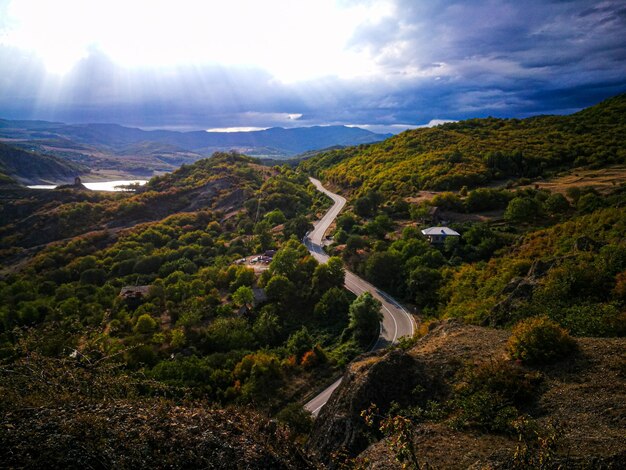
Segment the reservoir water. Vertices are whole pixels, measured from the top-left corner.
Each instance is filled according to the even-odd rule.
[[[123,191],[123,188],[115,188],[118,186],[133,184],[139,184],[140,186],[146,184],[148,180],[116,180],[114,181],[90,182],[83,182],[83,185],[89,189],[97,191]],[[57,187],[57,185],[29,185],[28,188],[35,189],[53,189]]]

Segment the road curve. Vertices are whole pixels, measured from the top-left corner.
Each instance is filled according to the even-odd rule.
[[[383,319],[381,325],[379,338],[370,350],[381,349],[396,342],[400,338],[407,335],[413,335],[415,328],[415,321],[404,308],[390,296],[350,271],[346,271],[345,282],[345,287],[358,296],[366,291],[370,293],[381,302],[382,306]],[[321,219],[314,224],[314,229],[304,238],[304,242],[311,253],[319,262],[323,263],[327,261],[329,257],[322,249],[324,236],[329,227],[346,204],[345,198],[329,191],[317,179],[309,178],[316,188],[331,198],[334,203]],[[328,400],[335,389],[340,385],[342,379],[338,379],[321,393],[304,405],[315,417]]]

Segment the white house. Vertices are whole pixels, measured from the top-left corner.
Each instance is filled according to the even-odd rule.
[[[461,235],[454,230],[447,227],[431,227],[426,229],[421,230],[422,234],[428,238],[429,242],[433,244],[437,244],[444,243],[445,239],[450,236],[457,237]]]

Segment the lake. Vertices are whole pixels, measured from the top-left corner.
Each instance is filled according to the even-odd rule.
[[[122,189],[116,189],[115,186],[127,185],[132,184],[136,184],[143,185],[147,183],[147,180],[117,180],[113,181],[91,182],[83,182],[83,185],[89,189],[97,191],[122,191]],[[57,185],[29,185],[28,188],[35,189],[53,189],[57,187]]]

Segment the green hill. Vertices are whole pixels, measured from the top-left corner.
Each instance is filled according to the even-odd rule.
[[[601,166],[614,163],[623,163],[626,159],[626,95],[620,95],[569,116],[541,116],[524,119],[472,119],[425,129],[410,130],[379,143],[336,150],[320,154],[302,163],[301,168],[345,189],[361,192],[371,189],[406,195],[421,189],[449,190],[488,184],[494,181],[525,177],[532,178],[548,175],[556,170],[587,165]]]
[[[28,152],[5,144],[0,143],[0,171],[5,174],[18,180],[25,183],[56,182],[72,180],[77,175],[85,172],[84,168],[74,164],[66,162],[51,156],[47,156],[32,152]]]

